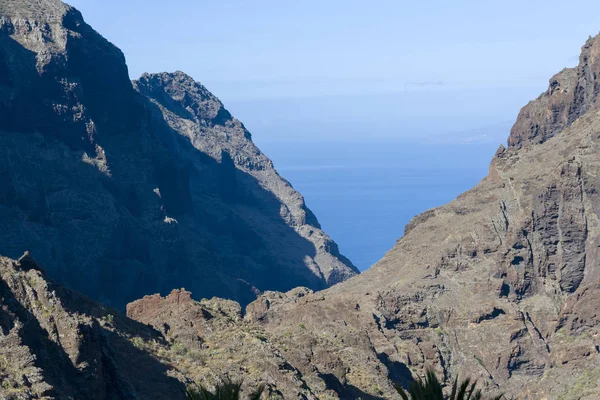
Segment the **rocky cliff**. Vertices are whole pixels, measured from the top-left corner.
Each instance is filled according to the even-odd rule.
[[[600,37],[590,37],[582,49],[578,66],[573,68],[566,68],[551,78],[548,90],[542,94],[535,100],[523,107],[516,122],[511,131],[508,141],[509,147],[520,147],[530,144],[542,143],[559,133],[578,118],[590,110],[597,109],[600,88],[597,77],[600,72]]]
[[[0,295],[2,299],[0,311],[0,398],[8,399],[185,399],[184,391],[185,385],[177,377],[176,371],[158,361],[140,345],[145,342],[154,343],[156,347],[165,347],[166,343],[161,335],[147,326],[128,319],[115,310],[111,310],[97,304],[46,279],[39,265],[28,255],[16,261],[0,257]]]
[[[287,290],[299,285],[322,289],[356,274],[356,268],[340,254],[336,244],[325,234],[299,194],[275,170],[270,160],[252,143],[250,134],[207,89],[183,73],[146,75],[131,83],[123,54],[86,24],[79,12],[57,0],[5,0],[0,3],[0,254],[15,258],[28,249],[48,270],[49,275],[71,288],[110,305],[124,308],[125,304],[148,293],[168,292],[174,287],[188,286],[199,297],[223,296],[248,304],[263,289]]]
[[[508,148],[501,147],[491,163],[488,175],[479,184],[450,203],[415,217],[405,229],[405,234],[380,262],[364,273],[324,291],[314,293],[301,289],[287,293],[267,292],[246,308],[244,320],[222,330],[232,332],[248,323],[271,349],[270,357],[282,357],[307,388],[297,388],[282,378],[273,378],[272,369],[262,368],[258,378],[275,385],[284,397],[389,399],[396,397],[392,383],[406,384],[432,366],[448,382],[458,375],[477,378],[490,394],[504,393],[508,399],[597,399],[600,395],[600,349],[597,305],[600,298],[600,227],[599,223],[600,111],[597,101],[598,79],[594,71],[600,60],[600,37],[594,37],[583,47],[580,65],[551,79],[549,90],[522,110],[510,136]],[[129,316],[160,329],[165,312],[160,311],[169,300],[149,297],[128,306]],[[219,349],[216,357],[205,351],[206,363],[222,373],[246,374],[221,361],[237,354],[234,346]],[[190,339],[189,328],[182,328],[168,340]],[[264,358],[256,352],[252,363]]]
[[[579,65],[552,78],[547,92],[523,108],[510,134],[508,148],[501,147],[491,163],[488,176],[456,200],[414,218],[397,244],[368,272],[355,276],[355,270],[325,235],[297,192],[275,172],[269,160],[251,143],[250,135],[205,88],[182,73],[146,75],[131,84],[122,54],[84,23],[79,13],[57,1],[4,0],[0,10],[0,253],[16,258],[29,248],[40,264],[28,255],[18,261],[0,258],[0,392],[5,398],[182,399],[184,385],[195,382],[211,385],[225,377],[243,380],[248,388],[264,381],[269,398],[340,399],[395,399],[394,383],[406,384],[431,366],[448,382],[460,374],[479,379],[490,393],[503,393],[514,399],[597,399],[600,395],[600,334],[597,307],[600,296],[600,192],[600,114],[597,71],[600,60],[600,37],[592,38],[584,46]],[[57,281],[118,307],[139,296],[126,308],[129,319],[54,283],[42,271],[41,263]],[[188,290],[173,290],[168,296],[146,295],[184,286],[198,297],[229,296],[250,304],[245,309],[234,301],[217,299],[194,301]],[[292,287],[300,284],[317,290],[344,279],[342,283],[321,291]]]
[[[185,386],[201,383],[209,387],[224,379],[244,382],[244,390],[253,390],[260,382],[266,385],[265,398],[291,398],[316,399],[333,398],[366,394],[357,388],[345,388],[345,382],[338,382],[335,373],[343,372],[344,367],[338,356],[324,351],[316,355],[305,353],[313,340],[311,335],[290,330],[283,333],[270,332],[253,318],[262,316],[263,298],[255,307],[253,316],[244,318],[243,308],[234,301],[215,298],[195,302],[187,290],[173,290],[166,298],[159,295],[147,296],[128,305],[127,312],[131,319],[122,315],[119,310],[107,308],[63,287],[47,278],[42,267],[27,253],[18,260],[0,259],[0,398],[9,400],[50,399],[64,400],[71,399],[185,399]],[[297,288],[287,293],[267,292],[274,304],[301,302],[313,292],[306,288]],[[356,333],[353,343],[369,344],[366,333]],[[383,375],[379,381],[387,381]]]
[[[333,288],[307,296],[301,301],[272,299],[268,294],[248,306],[247,318],[261,324],[265,330],[283,336],[288,331],[306,338],[283,354],[303,372],[312,373],[309,363],[303,370],[301,360],[311,360],[319,371],[333,374],[346,390],[357,388],[373,398],[393,398],[392,382],[407,382],[430,366],[449,381],[460,374],[479,379],[490,393],[503,393],[514,399],[597,399],[600,395],[600,350],[598,317],[600,228],[599,224],[600,122],[597,69],[600,62],[600,37],[594,37],[584,45],[579,66],[551,78],[549,90],[522,110],[509,138],[509,149],[501,147],[492,161],[487,178],[452,202],[416,217],[406,228],[404,237],[372,269]],[[338,363],[328,361],[335,356]]]

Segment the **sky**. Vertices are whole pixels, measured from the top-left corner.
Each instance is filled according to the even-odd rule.
[[[576,65],[580,49],[587,37],[600,31],[600,3],[592,1],[516,0],[495,1],[477,0],[442,1],[360,0],[305,0],[296,2],[276,0],[199,0],[70,0],[71,4],[83,12],[85,20],[125,52],[132,80],[144,73],[183,70],[206,86],[261,140],[288,137],[337,138],[360,135],[437,137],[491,126],[510,125],[522,105],[546,89],[549,78],[564,67]]]
[[[70,0],[82,13],[89,24],[124,51],[132,80],[144,73],[182,70],[210,89],[251,132],[256,143],[274,162],[276,168],[303,194],[325,229],[340,244],[340,249],[363,269],[377,261],[402,233],[402,227],[417,213],[449,201],[484,178],[495,150],[505,141],[521,107],[547,89],[549,78],[565,67],[577,65],[580,49],[587,38],[600,32],[600,2],[584,0],[559,1],[551,0],[428,0],[308,0],[296,1],[274,0]]]

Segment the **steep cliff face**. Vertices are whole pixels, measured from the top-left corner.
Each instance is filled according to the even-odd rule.
[[[258,291],[268,289],[286,290],[300,284],[319,290],[359,272],[338,251],[334,242],[321,230],[315,217],[305,206],[302,196],[277,174],[271,162],[253,145],[249,134],[206,89],[182,73],[146,75],[134,84],[130,83],[123,54],[86,24],[78,11],[58,1],[10,0],[0,3],[0,227],[0,254],[16,257],[28,250],[46,266],[50,275],[66,285],[103,302],[120,307],[148,293],[168,292],[174,287],[187,286],[199,297],[224,296],[246,303],[253,300]]]
[[[0,257],[0,295],[2,299],[0,312],[0,396],[4,399],[37,399],[41,398],[68,399],[184,399],[184,383],[176,378],[180,376],[173,368],[159,362],[141,347],[140,343],[153,343],[157,348],[166,347],[166,343],[160,333],[124,317],[117,312],[107,309],[46,279],[38,264],[28,255],[16,261]]]
[[[33,258],[0,259],[0,393],[7,398],[182,398],[183,384],[195,381],[210,384],[224,376],[246,379],[248,387],[264,381],[274,398],[394,398],[393,382],[405,384],[431,366],[448,381],[460,374],[477,378],[492,393],[503,392],[516,399],[595,399],[600,397],[600,336],[597,306],[600,296],[600,193],[600,117],[597,76],[600,59],[600,37],[587,41],[578,66],[552,78],[549,90],[522,110],[510,136],[508,149],[500,148],[482,182],[452,202],[416,217],[406,228],[404,237],[369,271],[320,292],[299,288],[284,293],[267,291],[244,309],[234,301],[215,299],[196,302],[186,290],[145,297],[127,306],[129,320],[47,280]],[[28,248],[53,277],[91,296],[119,306],[145,294],[185,286],[198,297],[227,296],[249,303],[260,288],[288,289],[301,284],[318,290],[357,273],[323,232],[297,192],[275,172],[270,161],[251,143],[250,135],[205,88],[182,73],[146,75],[131,84],[121,52],[87,26],[77,11],[55,0],[0,2],[0,253],[17,258]]]
[[[388,381],[381,381],[382,374],[394,381],[405,382],[431,366],[448,380],[460,374],[477,378],[493,393],[503,392],[516,399],[594,399],[600,397],[600,349],[597,314],[594,305],[598,298],[600,231],[599,221],[600,127],[595,70],[600,62],[600,37],[595,37],[584,46],[580,64],[576,69],[564,71],[551,81],[551,90],[524,108],[512,131],[508,150],[501,147],[491,164],[489,174],[481,183],[452,202],[416,217],[406,228],[405,236],[370,270],[335,287],[306,297],[302,302],[275,302],[265,297],[248,306],[247,318],[257,321],[269,332],[301,331],[295,326],[300,322],[311,339],[283,354],[291,360],[300,352],[338,354],[344,368],[331,372],[349,387],[357,387],[371,396],[390,398],[394,393]],[[349,339],[353,332],[366,332],[370,346]]]
[[[517,121],[511,131],[508,141],[509,146],[518,148],[531,144],[542,143],[559,133],[567,126],[590,110],[598,109],[600,88],[598,77],[600,73],[600,38],[596,36],[588,40],[582,49],[578,66],[574,68],[567,68],[551,78],[548,90],[522,108]]]
[[[347,258],[340,254],[337,244],[322,231],[315,215],[306,207],[303,197],[284,179],[275,170],[272,163],[251,141],[251,136],[242,123],[231,116],[220,101],[204,87],[182,72],[145,75],[135,82],[135,87],[147,100],[153,119],[153,131],[165,147],[174,146],[170,153],[180,160],[187,159],[196,164],[198,183],[191,177],[190,184],[194,204],[202,204],[207,192],[214,192],[250,226],[259,227],[260,237],[271,253],[278,253],[281,257],[277,262],[291,267],[306,255],[310,256],[303,260],[305,268],[327,285],[333,285],[355,275],[358,271]],[[185,149],[170,142],[168,131],[174,132],[177,138],[183,137],[193,148],[191,156],[185,154]],[[213,172],[203,164],[197,152],[220,162],[219,168]],[[261,229],[273,225],[272,220],[284,222],[281,229]],[[294,254],[293,245],[294,241],[305,248],[298,254]],[[251,237],[241,237],[241,241],[249,241]],[[250,242],[239,247],[252,247]]]
[[[232,332],[247,324],[264,339],[273,353],[286,360],[311,392],[294,391],[289,382],[266,373],[252,379],[274,382],[287,397],[300,395],[339,398],[388,399],[396,396],[392,383],[406,384],[432,366],[448,382],[458,375],[477,378],[490,394],[505,393],[508,399],[597,399],[600,395],[600,349],[597,304],[599,296],[600,201],[598,177],[600,173],[600,111],[595,107],[593,75],[584,78],[578,74],[577,95],[571,103],[556,94],[545,96],[525,107],[514,127],[509,149],[499,148],[485,180],[450,203],[415,217],[406,228],[404,237],[370,270],[329,289],[314,293],[302,290],[286,293],[267,292],[247,307],[243,322],[234,323],[223,331]],[[131,306],[129,316],[160,329],[163,312],[151,312],[157,300],[148,298]],[[538,116],[553,115],[556,110],[575,110],[563,120],[537,120],[545,135],[516,139],[520,127],[531,124],[534,109]],[[600,60],[598,37],[587,42],[577,71],[590,71]],[[232,369],[206,352],[206,363],[223,372]],[[220,357],[236,353],[220,347]],[[253,362],[265,358],[257,352]],[[573,72],[562,72],[565,79]]]

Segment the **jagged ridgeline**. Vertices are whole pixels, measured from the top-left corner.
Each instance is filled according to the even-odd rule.
[[[298,192],[276,172],[270,160],[253,144],[250,134],[207,89],[183,73],[146,74],[132,84],[122,52],[87,25],[78,11],[56,0],[1,0],[0,5],[0,255],[17,258],[27,250],[44,265],[50,275],[63,284],[104,303],[122,308],[130,301],[152,292],[168,293],[172,288],[185,286],[201,297],[222,296],[246,303],[253,300],[257,292],[267,289],[287,290],[300,285],[316,289],[326,288],[358,273],[353,264],[339,253],[337,245],[326,235]]]
[[[57,1],[1,1],[0,8],[0,253],[16,258],[29,249],[37,261],[28,255],[18,261],[0,257],[0,394],[6,398],[109,399],[184,399],[185,384],[193,382],[210,386],[224,376],[244,381],[245,391],[266,383],[265,397],[312,399],[397,399],[394,383],[406,386],[430,367],[449,384],[457,375],[477,379],[486,394],[518,399],[600,399],[600,322],[597,310],[600,299],[600,195],[598,177],[600,173],[600,37],[590,38],[583,48],[579,65],[553,76],[547,91],[523,108],[510,134],[508,148],[501,147],[491,163],[488,176],[453,202],[413,218],[403,237],[370,271],[345,281],[357,272],[320,228],[298,193],[276,173],[268,159],[252,144],[249,134],[206,89],[182,73],[146,75],[131,84],[122,53],[86,25],[78,12]],[[194,301],[189,291],[176,290],[167,296],[149,295],[126,306],[129,319],[52,282],[40,271],[45,267],[57,281],[118,307],[137,296],[184,286],[200,297],[216,294],[250,302],[257,290],[274,286],[282,291],[302,284],[316,290],[341,282],[320,292],[301,287],[284,292],[267,291],[245,308],[233,301],[217,299]]]

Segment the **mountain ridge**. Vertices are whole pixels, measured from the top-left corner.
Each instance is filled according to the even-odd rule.
[[[448,384],[459,375],[477,378],[487,392],[517,399],[594,399],[600,397],[600,328],[596,307],[600,294],[600,186],[600,118],[597,69],[600,64],[600,35],[589,40],[583,48],[579,65],[552,78],[548,90],[523,108],[510,134],[508,148],[501,147],[491,162],[488,175],[477,185],[450,203],[416,216],[393,248],[373,267],[359,276],[316,222],[298,193],[272,169],[272,164],[249,140],[249,133],[208,90],[183,73],[146,74],[131,84],[122,53],[87,26],[68,6],[45,26],[36,11],[0,9],[0,120],[0,253],[17,258],[30,247],[37,263],[29,254],[16,261],[0,257],[0,376],[5,383],[0,390],[10,398],[183,398],[185,385],[199,382],[211,386],[224,378],[244,379],[245,389],[266,382],[266,395],[275,398],[395,398],[394,383],[406,386],[430,367]],[[53,282],[51,277],[107,303],[126,307],[128,318]],[[54,8],[51,1],[3,2]],[[226,295],[244,303],[216,298],[194,301],[191,293],[199,297]],[[279,291],[267,290],[275,278]],[[97,288],[97,282],[111,282],[111,286]]]
[[[597,80],[597,76],[600,72],[598,63],[599,37],[595,36],[589,38],[582,48],[578,66],[571,68],[566,68],[551,78],[548,89],[537,98],[522,108],[516,122],[511,131],[508,141],[509,147],[515,147],[519,148],[530,143],[542,143],[562,130],[587,111],[598,107],[598,96],[599,90]]]
[[[3,4],[0,25],[0,95],[0,183],[0,223],[0,253],[14,258],[28,250],[43,264],[54,279],[97,300],[123,308],[125,304],[150,292],[168,293],[172,288],[187,285],[199,296],[221,295],[247,303],[255,299],[257,291],[272,289],[287,290],[299,284],[320,290],[359,272],[350,261],[341,255],[332,239],[321,230],[315,216],[305,205],[303,197],[278,175],[272,164],[251,141],[251,136],[239,121],[233,118],[216,97],[183,73],[146,75],[134,82],[130,81],[124,54],[90,27],[76,9],[55,1],[13,1]],[[148,97],[160,93],[160,99]]]

